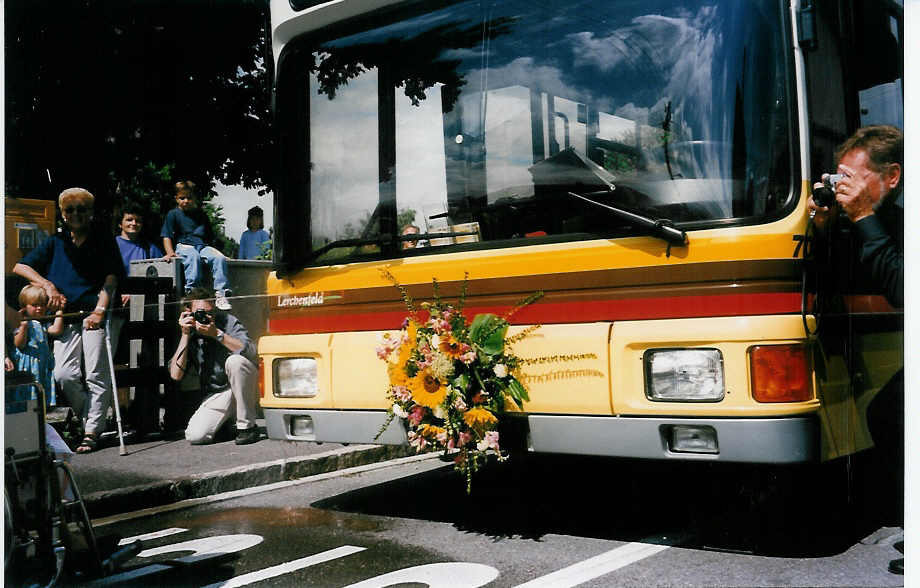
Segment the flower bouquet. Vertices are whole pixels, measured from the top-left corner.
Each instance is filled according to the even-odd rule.
[[[461,311],[466,295],[466,276],[457,307],[444,303],[439,296],[438,283],[434,281],[434,302],[420,304],[421,310],[416,310],[408,291],[386,270],[383,275],[399,289],[409,312],[399,333],[384,333],[377,348],[378,357],[387,362],[389,381],[387,396],[391,403],[387,420],[378,435],[398,416],[405,422],[409,444],[418,451],[431,450],[456,451],[455,469],[467,479],[467,493],[471,488],[472,476],[491,453],[503,462],[508,456],[501,449],[497,426],[510,401],[523,410],[523,403],[529,399],[527,391],[515,375],[524,361],[510,350],[510,345],[526,337],[538,327],[532,326],[512,338],[507,336],[510,316],[541,297],[542,291],[529,296],[502,317],[491,314],[478,314],[469,323]]]

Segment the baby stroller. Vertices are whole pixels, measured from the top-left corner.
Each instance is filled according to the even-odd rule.
[[[117,538],[97,538],[69,464],[55,458],[46,433],[44,390],[29,372],[7,372],[5,384],[5,419],[4,558],[5,578],[13,585],[31,585],[54,586],[66,575],[87,579],[109,574],[141,550],[140,540],[116,550]]]

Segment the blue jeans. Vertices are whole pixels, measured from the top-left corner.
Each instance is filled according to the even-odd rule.
[[[214,289],[218,292],[222,292],[228,288],[227,258],[218,250],[210,246],[205,246],[199,250],[194,246],[179,243],[174,250],[181,257],[183,264],[186,290],[201,285],[201,272],[200,267],[203,261],[209,267],[212,275]]]

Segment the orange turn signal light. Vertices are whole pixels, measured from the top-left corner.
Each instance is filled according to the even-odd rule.
[[[754,400],[765,403],[790,402],[798,402],[807,401],[813,398],[811,371],[808,346],[801,344],[785,344],[756,346],[750,348],[750,356],[752,391]]]
[[[259,397],[264,399],[265,395],[265,383],[264,362],[263,358],[259,356],[258,369],[258,381]]]

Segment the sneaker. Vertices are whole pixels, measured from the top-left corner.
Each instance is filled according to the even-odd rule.
[[[235,442],[236,445],[242,445],[251,444],[259,441],[261,437],[260,429],[256,426],[245,429],[238,430]]]
[[[232,309],[232,305],[228,299],[228,295],[231,294],[231,290],[224,290],[216,293],[215,302],[215,306],[220,310],[224,311],[228,311]]]

